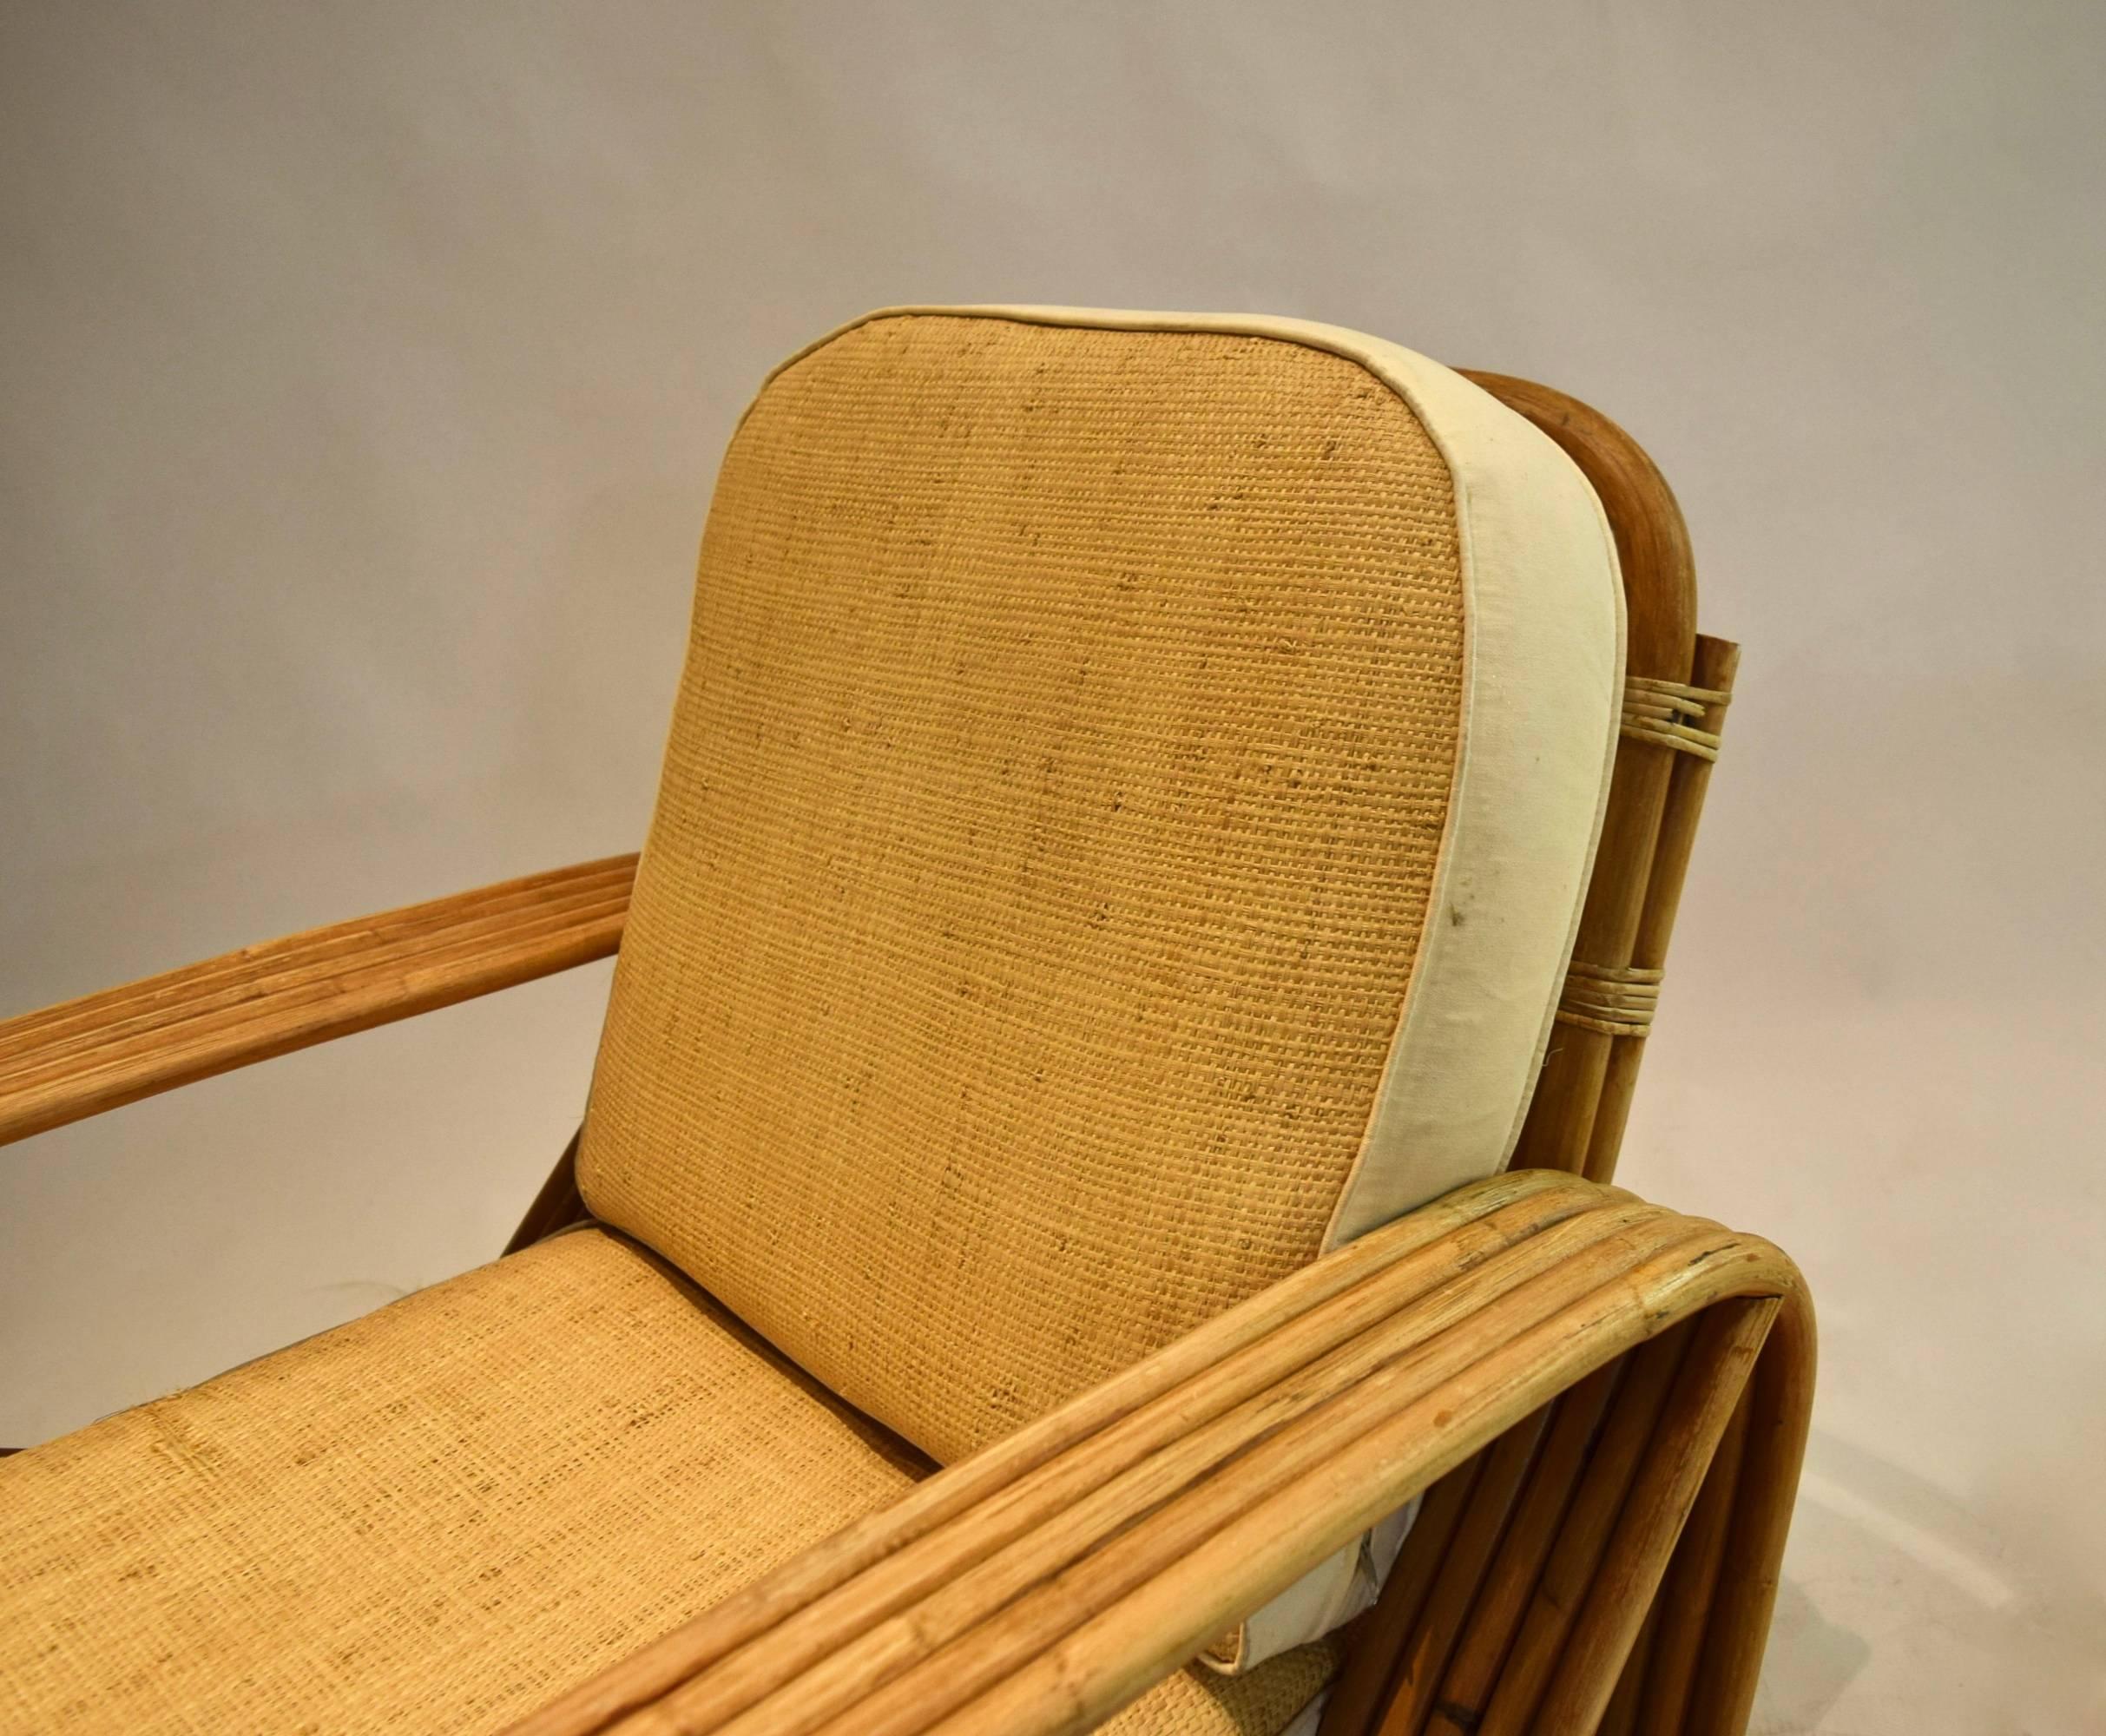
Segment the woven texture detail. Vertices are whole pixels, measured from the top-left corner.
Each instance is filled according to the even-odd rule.
[[[692,639],[655,820],[637,882],[581,1153],[581,1186],[594,1211],[656,1246],[815,1376],[944,1462],[995,1438],[1312,1259],[1361,1139],[1418,946],[1458,748],[1464,614],[1451,483],[1434,444],[1396,394],[1352,362],[1279,339],[1050,327],[989,319],[900,316],[856,326],[786,369],[760,396],[727,455],[703,546]]]
[[[658,1260],[604,1230],[570,1233],[207,1383],[0,1463],[0,1729],[49,1732],[497,1730],[910,1486],[925,1464],[813,1386]],[[1320,1689],[1334,1660],[1322,1645],[1291,1654],[1229,1688],[1181,1673],[1106,1726],[1138,1736],[1272,1736]]]
[[[1101,1736],[1278,1736],[1317,1695],[1337,1671],[1343,1656],[1342,1642],[1332,1637],[1298,1647],[1265,1662],[1246,1675],[1229,1678],[1198,1667],[1176,1673],[1097,1727]]]
[[[188,1391],[124,1413],[0,1464],[0,1727],[44,1731],[490,1730],[519,1716],[912,1484],[910,1462],[645,1253],[601,1230],[567,1234]]]

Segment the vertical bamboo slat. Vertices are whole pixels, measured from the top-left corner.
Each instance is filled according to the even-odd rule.
[[[1480,1720],[1571,1502],[1628,1358],[1607,1365],[1560,1398],[1544,1449],[1531,1469],[1529,1484],[1454,1655],[1427,1726],[1430,1736],[1469,1736]]]
[[[1778,1587],[1778,1579],[1808,1432],[1816,1360],[1814,1319],[1810,1302],[1799,1292],[1780,1312],[1749,1384],[1748,1417],[1728,1541],[1719,1571],[1718,1588],[1698,1657],[1686,1727],[1696,1731],[1740,1732],[1749,1716]]]
[[[1775,1300],[1729,1303],[1706,1314],[1692,1328],[1691,1345],[1563,1649],[1534,1726],[1548,1736],[1587,1736],[1596,1728],[1720,1441],[1736,1410],[1752,1366],[1778,1310]]]
[[[1557,1535],[1530,1604],[1478,1728],[1486,1736],[1530,1736],[1537,1712],[1608,1545],[1612,1528],[1632,1484],[1688,1349],[1689,1334],[1685,1327],[1663,1335],[1633,1352],[1619,1398]]]
[[[1656,1600],[1649,1610],[1618,1679],[1596,1736],[1634,1736],[1661,1612],[1661,1603]]]
[[[1653,1603],[1628,1658],[1623,1658],[1623,1670],[1616,1680],[1616,1690],[1609,1698],[1609,1706],[1593,1736],[1630,1736],[1638,1719],[1638,1701],[1645,1692],[1645,1675],[1653,1658],[1653,1633],[1660,1625],[1660,1603]]]
[[[1642,913],[1629,963],[1650,970],[1664,967],[1714,763],[1698,755],[1632,742],[1627,747],[1672,761],[1669,783],[1645,885]],[[1589,1140],[1583,1172],[1591,1179],[1605,1180],[1613,1177],[1645,1049],[1646,1036],[1635,1035],[1603,1039],[1609,1046],[1603,1083]],[[1691,685],[1731,694],[1738,667],[1741,648],[1731,642],[1701,635],[1696,641]],[[1708,709],[1702,726],[1712,733],[1723,733],[1725,705]]]
[[[1697,1503],[1678,1545],[1654,1608],[1651,1641],[1643,1661],[1634,1650],[1636,1672],[1626,1671],[1639,1692],[1634,1695],[1630,1736],[1675,1736],[1684,1727],[1699,1647],[1711,1614],[1728,1530],[1733,1513],[1749,1415],[1748,1396],[1745,1393],[1720,1446]]]
[[[1406,1652],[1394,1698],[1379,1726],[1380,1736],[1417,1736],[1433,1705],[1436,1690],[1447,1670],[1452,1649],[1496,1550],[1543,1435],[1548,1406],[1509,1430],[1483,1455],[1484,1467],[1477,1486],[1444,1561],[1429,1600]]]
[[[1352,1637],[1343,1667],[1326,1706],[1318,1736],[1370,1736],[1395,1691],[1406,1647],[1425,1612],[1438,1572],[1469,1504],[1486,1457],[1480,1453],[1456,1469],[1427,1492],[1410,1536],[1420,1546],[1401,1555],[1376,1602]]]
[[[1660,1733],[1679,1728],[1685,1710],[1703,1720],[1751,1686],[1769,1608],[1759,1588],[1721,1594],[1733,1541],[1748,1562],[1782,1541],[1775,1484],[1791,1450],[1780,1438],[1754,1474],[1767,1492],[1741,1494],[1741,1463],[1759,1387],[1779,1386],[1768,1414],[1787,1417],[1793,1377],[1777,1372],[1801,1361],[1787,1333],[1725,1432],[1725,1450],[1682,1465],[1696,1513],[1688,1547],[1668,1557],[1657,1535],[1649,1540],[1682,1601],[1652,1621],[1649,1598],[1620,1615],[1611,1649],[1629,1649],[1644,1622],[1649,1655],[1618,1674],[1622,1659],[1597,1656],[1576,1664],[1603,1717],[1612,1693],[1618,1728]],[[1629,673],[1731,694],[1740,655],[1737,645],[1695,635],[1694,568],[1681,513],[1659,471],[1619,427],[1563,395],[1503,376],[1470,375],[1561,444],[1594,484],[1615,530],[1627,592]],[[1576,958],[1597,967],[1663,968],[1711,773],[1709,759],[1629,737],[1619,744],[1600,846],[1576,944]],[[1455,1653],[1436,1700],[1448,1710],[1398,1727],[1453,1736],[1477,1726],[1488,1669],[1505,1702],[1478,1733],[1526,1728],[1564,1654],[1565,1636],[1537,1606],[1517,1634],[1503,1630],[1519,1579],[1569,1570],[1579,1542],[1536,1534],[1538,1524],[1602,1525],[1600,1451],[1584,1465],[1560,1465],[1545,1446]],[[1645,1049],[1643,1037],[1558,1025],[1513,1162],[1579,1171],[1597,1180],[1612,1177]],[[1410,1539],[1399,1570],[1435,1583],[1451,1537]],[[1355,1700],[1340,1693],[1346,1713],[1325,1736],[1363,1736]],[[1355,1657],[1347,1674],[1356,1693],[1381,1672]],[[1554,1489],[1557,1475],[1593,1480],[1592,1496]],[[1633,1382],[1616,1408],[1649,1402],[1647,1385]],[[1667,1474],[1649,1457],[1625,1466],[1627,1476]],[[1404,1706],[1401,1663],[1391,1668],[1393,1706]],[[1548,1522],[1538,1516],[1562,1498],[1574,1509]],[[1721,707],[1703,717],[1704,729],[1721,732]],[[1781,1500],[1787,1509],[1797,1468],[1793,1459]],[[1479,1498],[1458,1476],[1458,1502]],[[1451,1526],[1458,1535],[1471,1522],[1464,1511]],[[1378,1641],[1372,1623],[1355,1649]],[[1760,1605],[1761,1628],[1746,1632]]]

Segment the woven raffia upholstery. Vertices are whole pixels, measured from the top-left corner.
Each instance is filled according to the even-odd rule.
[[[798,1374],[661,1263],[615,1235],[589,1229],[565,1235],[207,1383],[0,1463],[0,1729],[27,1732],[490,1731],[503,1726],[911,1485],[918,1468],[906,1450]],[[1272,1736],[1315,1693],[1333,1660],[1313,1646],[1232,1683],[1180,1673],[1107,1726],[1129,1736]]]
[[[1464,621],[1453,485],[1438,450],[1400,398],[1351,360],[1267,337],[1063,329],[999,319],[913,316],[859,326],[780,372],[748,413],[723,465],[703,547],[691,644],[656,813],[637,883],[585,1132],[580,1176],[593,1210],[665,1253],[819,1378],[944,1462],[968,1453],[1313,1258],[1361,1141],[1420,937],[1458,750]]]

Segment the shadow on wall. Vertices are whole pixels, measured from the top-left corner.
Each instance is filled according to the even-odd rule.
[[[1811,1443],[1751,1736],[1861,1736],[1911,1729],[1964,1729],[1990,1736],[2033,1736],[2106,1726],[2106,1597],[2043,1566],[2041,1550],[2007,1546],[1959,1499],[1877,1456],[1817,1430]]]

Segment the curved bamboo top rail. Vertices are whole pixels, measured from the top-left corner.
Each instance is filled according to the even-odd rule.
[[[1197,1654],[1208,1640],[1589,1371],[1714,1303],[1743,1297],[1804,1311],[1797,1272],[1773,1246],[1565,1174],[1517,1171],[1463,1189],[1328,1256],[980,1454],[942,1472],[515,1726],[511,1735],[914,1736],[925,1732],[1037,1736],[1089,1728]]]
[[[1464,369],[1463,374],[1543,431],[1574,459],[1601,501],[1616,542],[1629,603],[1627,659],[1630,674],[1682,682],[1688,680],[1696,625],[1695,562],[1687,526],[1671,488],[1648,453],[1622,426],[1584,402],[1536,381],[1482,370]]]
[[[609,955],[618,948],[637,858],[632,854],[596,860],[255,945],[157,976],[0,1022],[0,1144],[240,1066],[504,988]]]

